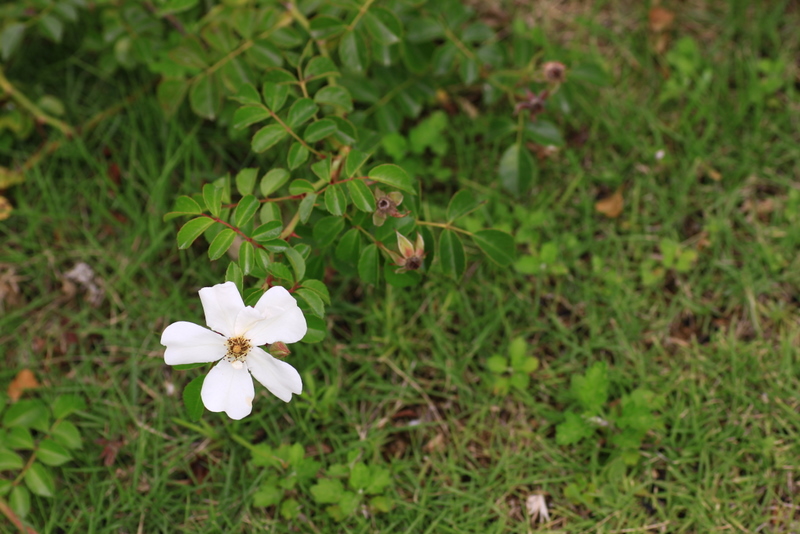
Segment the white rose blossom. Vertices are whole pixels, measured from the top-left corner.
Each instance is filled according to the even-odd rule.
[[[168,365],[219,362],[206,376],[201,391],[201,398],[205,407],[212,412],[224,412],[233,419],[241,419],[251,413],[255,392],[251,375],[282,401],[289,402],[294,394],[302,393],[302,381],[298,372],[289,364],[273,357],[258,346],[277,342],[294,343],[303,338],[307,330],[306,320],[295,299],[284,287],[276,286],[267,290],[254,307],[245,306],[235,284],[227,282],[199,290],[208,329],[192,323],[182,321],[171,324],[163,332],[160,343],[165,346],[164,360]]]

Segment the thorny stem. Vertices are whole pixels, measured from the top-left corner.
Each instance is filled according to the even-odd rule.
[[[206,214],[201,214],[201,216],[212,219],[212,220],[225,226],[232,230],[239,235],[245,240],[251,243],[255,247],[263,249],[267,248],[248,236],[237,227],[228,223],[221,219],[212,215]]]
[[[19,518],[8,505],[4,500],[0,499],[0,512],[7,517],[10,522],[19,529],[22,534],[37,534],[35,530],[30,527],[26,527]]]
[[[468,231],[446,223],[441,223],[422,221],[416,221],[417,225],[421,225],[439,227],[445,229],[455,231],[470,236],[474,234]]]

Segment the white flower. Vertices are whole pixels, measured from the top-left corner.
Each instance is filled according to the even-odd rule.
[[[234,283],[228,282],[202,289],[199,292],[209,330],[195,324],[181,321],[169,325],[162,334],[161,344],[165,346],[165,362],[170,365],[218,362],[205,377],[200,396],[206,408],[214,412],[224,412],[233,419],[241,419],[251,413],[255,392],[251,374],[272,393],[285,402],[289,402],[293,394],[302,393],[302,381],[300,375],[291,365],[272,356],[257,346],[278,342],[293,343],[303,338],[307,330],[306,321],[295,300],[285,288],[278,286],[270,288],[253,307],[246,307]]]

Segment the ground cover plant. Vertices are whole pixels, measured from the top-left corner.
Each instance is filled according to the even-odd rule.
[[[0,423],[0,523],[3,532],[540,532],[793,532],[800,522],[796,476],[798,413],[797,309],[798,191],[797,8],[791,2],[706,4],[378,2],[239,3],[30,2],[0,7],[1,91],[0,351],[3,357]],[[252,413],[240,419],[203,410],[200,389],[210,364],[201,369],[165,366],[162,332],[176,320],[204,324],[198,289],[230,280],[251,305],[272,285],[290,289],[308,325],[300,342],[268,349],[299,371],[304,391],[286,404],[256,384]]]

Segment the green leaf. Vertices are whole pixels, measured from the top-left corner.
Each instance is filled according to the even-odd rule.
[[[294,196],[309,193],[314,193],[315,191],[313,184],[306,180],[302,179],[298,179],[292,181],[289,186],[289,190],[290,194]]]
[[[337,126],[337,130],[334,136],[336,140],[345,145],[352,146],[358,141],[358,134],[353,123],[339,116],[332,115],[326,118],[334,121]]]
[[[233,116],[232,123],[233,128],[239,130],[246,128],[251,125],[271,117],[271,114],[261,106],[244,106],[237,109]]]
[[[416,194],[415,181],[400,167],[393,164],[384,164],[373,168],[369,173],[369,177],[374,180],[381,183],[412,194]]]
[[[213,77],[209,75],[200,75],[191,86],[189,97],[192,110],[198,115],[209,120],[213,120],[217,117],[217,112],[221,99],[218,85]]]
[[[447,208],[447,219],[450,223],[461,217],[466,215],[478,208],[478,207],[486,201],[476,199],[472,192],[468,190],[460,190],[451,199]]]
[[[476,59],[463,56],[461,55],[459,73],[461,78],[465,85],[470,85],[477,81],[478,77],[478,63]]]
[[[14,427],[33,428],[44,431],[48,431],[49,421],[49,412],[42,403],[42,402],[36,399],[30,400],[22,400],[10,406],[5,412],[3,416],[3,426],[7,428]]]
[[[255,182],[257,178],[258,172],[258,168],[246,168],[238,172],[235,178],[235,181],[238,192],[243,196],[252,194],[255,186]]]
[[[59,421],[52,429],[51,435],[56,442],[65,447],[71,449],[82,449],[82,441],[80,433],[77,427],[71,421]]]
[[[56,466],[61,465],[72,459],[72,458],[68,451],[54,441],[49,439],[45,439],[41,441],[37,450],[37,460],[49,466]]]
[[[487,359],[487,368],[492,372],[496,374],[502,374],[508,371],[508,361],[505,357],[498,355],[494,355]]]
[[[313,232],[313,237],[319,247],[324,247],[330,245],[344,228],[345,224],[344,219],[339,216],[329,216],[321,219],[314,225]]]
[[[203,210],[201,206],[192,198],[187,196],[179,196],[176,200],[173,210],[164,216],[164,222],[183,215],[194,215],[201,214]]]
[[[250,274],[255,266],[255,251],[252,243],[248,241],[243,241],[239,249],[239,263],[244,275]]]
[[[361,243],[362,242],[359,229],[351,228],[342,237],[336,246],[335,255],[339,260],[347,262],[356,266],[360,257]]]
[[[158,15],[161,17],[168,14],[182,12],[190,9],[196,6],[199,0],[168,0],[162,4],[158,11]]]
[[[26,25],[22,23],[13,23],[6,26],[0,33],[0,51],[2,51],[2,57],[3,61],[7,61],[18,47],[23,37]]]
[[[174,115],[180,107],[189,88],[189,83],[186,79],[180,78],[164,78],[159,84],[156,91],[158,101],[163,111],[168,117]]]
[[[321,318],[316,316],[311,315],[306,317],[307,325],[308,329],[306,334],[301,341],[304,343],[318,343],[324,340],[327,334],[327,329],[325,321]]]
[[[304,140],[308,143],[314,143],[323,139],[335,133],[337,129],[336,124],[333,120],[327,119],[322,119],[312,123],[306,129],[303,136]]]
[[[2,444],[15,450],[34,450],[34,442],[33,437],[29,429],[25,427],[15,427],[8,429]]]
[[[210,213],[215,217],[219,217],[221,211],[221,207],[223,194],[223,188],[212,184],[205,184],[202,191],[205,204]]]
[[[526,122],[525,131],[526,136],[536,143],[547,146],[549,145],[560,146],[564,146],[564,140],[558,127],[550,121],[540,119]]]
[[[335,36],[344,31],[347,26],[341,19],[323,15],[318,15],[309,21],[309,32],[314,39],[324,39]]]
[[[290,173],[286,170],[281,168],[276,168],[270,170],[262,179],[260,185],[260,189],[263,196],[267,197],[287,183],[290,177]]]
[[[412,287],[418,285],[421,281],[421,274],[417,271],[409,271],[402,273],[396,273],[397,266],[391,263],[384,264],[383,272],[386,282],[394,287],[403,288]]]
[[[237,234],[231,228],[225,228],[214,238],[209,247],[208,254],[210,260],[215,260],[224,255],[232,244]]]
[[[570,80],[578,80],[590,83],[601,87],[610,85],[611,81],[610,77],[606,71],[599,65],[595,63],[582,63],[570,69],[569,70],[567,75]]]
[[[55,490],[55,484],[50,470],[40,463],[34,462],[25,473],[24,478],[26,485],[30,491],[37,495],[45,497],[53,497]]]
[[[268,481],[270,485],[264,484],[253,496],[253,504],[258,507],[265,507],[277,505],[283,497],[283,491],[276,485],[272,485],[272,481]]]
[[[315,205],[317,198],[317,193],[307,193],[303,199],[298,207],[298,213],[301,221],[304,225],[308,221]]]
[[[381,512],[385,513],[391,511],[393,507],[391,502],[387,496],[373,496],[369,501],[369,505],[374,514],[377,510],[377,512]]]
[[[53,415],[55,419],[62,419],[71,414],[78,411],[82,411],[86,410],[86,404],[83,398],[77,395],[71,394],[64,394],[57,397],[52,406]]]
[[[280,236],[283,226],[281,221],[277,220],[272,220],[256,228],[250,236],[259,243],[274,239]]]
[[[365,162],[370,158],[370,154],[362,152],[356,149],[352,149],[348,154],[345,167],[345,173],[348,178],[351,177],[357,173]]]
[[[573,375],[571,383],[571,391],[579,401],[582,407],[587,411],[593,414],[600,413],[608,398],[609,381],[607,364],[604,362],[595,362],[586,372],[585,376],[577,375]]]
[[[339,57],[342,65],[349,70],[358,73],[364,72],[369,63],[369,48],[361,35],[358,32],[352,31],[340,39],[338,49]]]
[[[294,272],[294,280],[297,284],[304,278],[306,269],[305,261],[302,255],[298,251],[293,248],[287,248],[284,252],[285,257],[286,257],[291,265]]]
[[[3,497],[9,493],[13,488],[14,487],[11,481],[9,480],[4,479],[0,479],[0,497]]]
[[[315,485],[310,488],[311,493],[315,501],[320,504],[331,504],[339,502],[345,489],[342,483],[337,479],[333,479],[323,478]]]
[[[311,165],[312,172],[322,181],[329,182],[331,178],[330,159],[323,159]]]
[[[524,391],[527,390],[530,384],[530,376],[525,373],[518,372],[511,375],[509,379],[510,385],[520,391]]]
[[[301,505],[296,499],[290,498],[287,499],[281,504],[280,509],[281,517],[286,520],[291,520],[296,518],[299,516],[301,509]]]
[[[24,466],[24,461],[18,454],[10,450],[4,448],[0,448],[0,471],[14,471],[20,469]]]
[[[384,8],[373,8],[365,13],[362,20],[367,30],[373,38],[378,42],[385,45],[390,45],[400,41],[402,34],[402,24],[394,13]]]
[[[296,100],[289,110],[286,122],[290,128],[295,128],[309,120],[318,111],[318,107],[310,98],[301,98]]]
[[[246,194],[239,202],[234,212],[234,217],[235,225],[240,228],[247,224],[253,218],[260,207],[260,203],[254,195],[250,194]]]
[[[594,433],[594,428],[585,421],[577,414],[568,411],[565,415],[565,421],[557,426],[556,431],[556,442],[560,445],[571,445],[577,443],[585,438],[591,437]]]
[[[287,164],[290,170],[293,170],[301,166],[307,160],[309,153],[308,149],[300,143],[296,141],[290,148],[287,158]]]
[[[268,268],[268,272],[277,279],[284,280],[291,283],[295,280],[292,273],[287,266],[281,263],[272,263]]]
[[[338,216],[342,216],[347,206],[347,198],[344,192],[342,185],[338,184],[330,184],[326,190],[324,196],[325,208],[333,215]]]
[[[215,222],[212,219],[207,217],[199,217],[189,221],[182,226],[177,235],[177,240],[179,249],[186,249]]]
[[[531,187],[533,180],[534,164],[531,156],[527,149],[517,144],[513,144],[506,150],[501,158],[498,171],[502,187],[512,194],[520,194],[525,192]]]
[[[384,467],[373,465],[370,468],[369,484],[365,487],[365,493],[372,495],[375,494],[382,493],[386,487],[387,487],[392,483],[392,479],[390,471]]]
[[[466,264],[464,248],[460,238],[454,231],[448,230],[443,230],[439,239],[439,259],[443,272],[447,275],[456,279],[459,279],[465,270]]]
[[[302,298],[307,303],[314,314],[320,317],[324,317],[324,305],[319,295],[313,291],[301,288],[294,293]]]
[[[316,293],[321,299],[325,304],[330,305],[331,301],[329,292],[327,286],[322,282],[318,280],[312,279],[308,279],[303,282],[302,286],[307,289]]]
[[[188,383],[185,387],[182,395],[184,404],[187,410],[187,413],[191,421],[199,421],[203,414],[204,408],[201,397],[201,389],[206,375],[200,375]]]
[[[347,184],[351,199],[356,208],[362,211],[370,213],[375,211],[375,199],[373,193],[365,183],[361,180],[349,180]]]
[[[340,74],[332,60],[323,56],[318,56],[311,59],[305,68],[304,75],[305,81],[309,81],[313,79],[329,76],[339,76]]]
[[[356,491],[365,489],[370,482],[371,478],[369,468],[362,462],[357,462],[352,466],[349,481],[350,488]]]
[[[286,85],[269,82],[265,82],[262,88],[262,92],[267,108],[276,113],[281,109],[286,101],[288,94],[288,88]]]
[[[259,93],[253,85],[249,83],[245,83],[240,86],[238,92],[235,96],[231,96],[230,98],[242,104],[249,104],[257,106],[261,106],[262,102]]]
[[[30,495],[28,491],[24,486],[18,485],[13,488],[10,494],[9,503],[10,507],[18,517],[23,518],[30,512]]]
[[[516,258],[516,249],[513,237],[509,234],[500,230],[488,229],[475,232],[472,237],[475,243],[487,257],[496,263],[501,266],[507,266],[514,262]]]
[[[314,100],[317,104],[324,105],[338,106],[349,112],[353,111],[353,105],[352,98],[349,92],[345,87],[339,86],[326,86],[319,90],[314,96]]]
[[[49,14],[44,14],[39,20],[39,25],[43,34],[58,43],[60,43],[63,35],[63,24],[56,16]]]
[[[253,136],[251,145],[254,152],[261,153],[267,150],[288,136],[288,132],[279,124],[273,124],[264,127],[257,131],[255,135]]]
[[[283,57],[279,49],[272,44],[268,39],[258,39],[253,41],[253,45],[245,52],[245,57],[256,66],[262,69],[267,69],[283,66]]]
[[[374,244],[369,244],[363,251],[358,262],[358,271],[360,279],[366,284],[377,285],[379,279],[380,269],[379,271],[380,261],[378,247]]]
[[[226,270],[225,280],[227,281],[234,282],[240,294],[244,293],[243,292],[243,274],[238,264],[234,262],[230,262]]]

